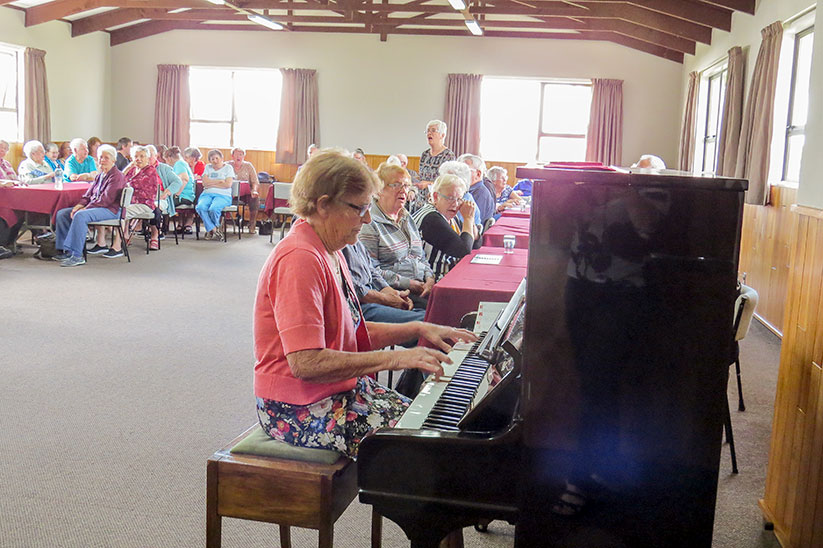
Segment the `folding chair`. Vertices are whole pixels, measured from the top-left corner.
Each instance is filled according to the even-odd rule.
[[[226,227],[227,223],[227,213],[233,214],[232,216],[233,230],[236,230],[238,234],[238,239],[242,239],[242,226],[238,220],[245,215],[245,204],[239,200],[239,193],[240,181],[236,180],[233,180],[231,190],[232,201],[230,205],[224,208],[221,215],[222,221],[223,242],[227,241]]]
[[[274,192],[274,199],[276,200],[280,199],[289,200],[291,193],[291,183],[273,182],[270,192]],[[285,227],[287,222],[291,225],[293,218],[293,213],[289,206],[274,207],[273,214],[284,216],[284,220],[281,226],[281,233],[280,238],[282,241],[285,231]],[[274,229],[270,235],[270,243],[273,243],[273,235]]]
[[[124,237],[123,226],[125,222],[126,208],[130,205],[134,189],[129,186],[125,186],[121,193],[120,208],[120,214],[118,219],[105,220],[88,223],[88,226],[94,226],[111,227],[119,232],[120,238],[127,261],[130,262],[129,252]],[[84,259],[87,259],[87,251],[84,244],[83,251]],[[114,236],[112,232],[112,240]]]

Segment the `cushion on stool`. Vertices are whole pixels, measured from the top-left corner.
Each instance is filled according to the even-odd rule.
[[[341,457],[341,453],[331,450],[308,448],[294,446],[286,442],[275,440],[268,436],[259,425],[251,433],[230,449],[230,453],[246,454],[325,464],[333,464]]]

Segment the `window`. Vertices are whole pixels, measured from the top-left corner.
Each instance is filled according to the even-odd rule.
[[[22,59],[22,48],[0,44],[0,138],[12,142],[22,140],[22,115],[23,109],[22,100],[23,96]]]
[[[190,72],[191,118],[190,138],[192,143],[198,146],[230,148],[236,146],[252,149],[274,150],[279,122],[280,98],[283,79],[279,70],[253,69],[234,69],[191,67]]]
[[[717,142],[725,99],[725,92],[728,69],[726,65],[722,69],[708,77],[705,121],[702,140],[703,148],[701,167],[700,171],[714,173],[717,162]]]
[[[793,182],[799,182],[800,167],[805,137],[805,126],[807,118],[809,101],[809,89],[814,31],[812,27],[797,33],[794,39],[794,49],[787,124],[786,124],[782,180]]]
[[[585,157],[586,137],[591,99],[591,83],[565,82],[484,77],[481,86],[481,156],[490,160],[517,162],[583,161]]]

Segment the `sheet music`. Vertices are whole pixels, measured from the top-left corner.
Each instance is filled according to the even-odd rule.
[[[477,254],[472,258],[471,263],[478,264],[482,264],[497,265],[501,262],[503,257],[502,255],[486,254]]]

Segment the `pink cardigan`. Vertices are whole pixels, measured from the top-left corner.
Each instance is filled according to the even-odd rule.
[[[356,378],[332,383],[311,383],[294,377],[286,359],[287,354],[301,350],[326,348],[351,352],[371,350],[364,320],[356,333],[349,307],[321,241],[311,226],[304,220],[299,220],[284,239],[272,251],[260,274],[255,301],[253,323],[255,359],[254,392],[257,397],[298,405],[310,404],[334,394],[350,390],[355,386]],[[342,252],[336,251],[345,278],[351,286],[350,275]]]

